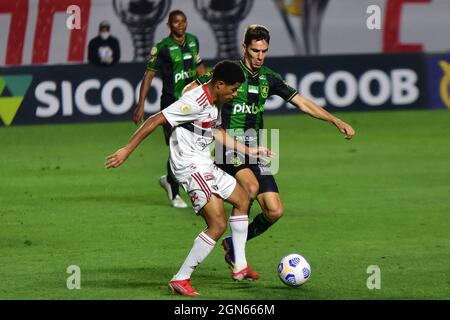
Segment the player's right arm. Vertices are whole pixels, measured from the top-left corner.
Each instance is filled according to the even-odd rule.
[[[167,51],[166,47],[162,47],[161,43],[159,43],[152,48],[148,59],[146,65],[147,69],[143,77],[140,90],[139,99],[137,105],[133,114],[133,120],[136,124],[140,124],[144,119],[144,110],[145,100],[150,89],[151,84],[156,72],[160,69],[162,61],[161,56],[167,55]]]
[[[107,156],[105,164],[106,168],[116,168],[122,164],[143,140],[155,130],[159,126],[167,123],[165,116],[160,112],[148,118],[137,130],[132,136],[129,140],[126,146],[118,150],[114,153],[108,156]]]
[[[146,98],[150,88],[153,79],[155,75],[155,71],[151,69],[147,69],[143,77],[142,83],[141,84],[138,103],[133,114],[133,121],[137,124],[141,123],[144,119],[144,112],[145,98]]]

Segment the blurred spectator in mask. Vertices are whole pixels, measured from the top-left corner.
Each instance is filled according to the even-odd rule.
[[[99,26],[99,35],[89,41],[88,50],[88,58],[89,62],[101,66],[110,66],[118,62],[120,58],[120,48],[118,40],[110,34],[110,25],[108,21],[102,21]]]

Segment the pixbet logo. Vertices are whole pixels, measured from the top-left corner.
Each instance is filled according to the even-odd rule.
[[[180,72],[175,74],[175,83],[176,83],[181,80],[187,79],[195,76],[195,71],[191,71],[185,72],[187,71],[182,71]]]
[[[250,105],[243,103],[245,104],[237,104],[233,105],[233,114],[241,113],[250,114],[256,114],[263,111],[264,110],[264,106],[259,106],[254,104]]]

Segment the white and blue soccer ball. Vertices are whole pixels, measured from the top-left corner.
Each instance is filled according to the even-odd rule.
[[[310,278],[311,274],[311,268],[307,260],[302,256],[298,254],[294,253],[295,254],[290,254],[282,258],[279,264],[278,269],[278,275],[281,281],[285,284],[292,287],[298,287],[304,283]]]

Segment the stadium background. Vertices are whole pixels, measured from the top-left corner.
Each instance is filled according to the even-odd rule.
[[[272,37],[269,58],[265,61],[303,94],[350,123],[358,131],[354,141],[345,142],[327,125],[305,117],[275,98],[270,100],[266,109],[266,126],[281,129],[280,171],[277,176],[286,208],[286,215],[265,238],[249,244],[249,253],[268,281],[253,287],[228,285],[219,248],[202,268],[199,282],[207,283],[211,276],[207,270],[213,266],[213,286],[204,298],[249,299],[448,299],[449,271],[449,170],[450,46],[450,0],[388,0],[274,1],[270,0],[202,1],[137,1],[142,11],[134,13],[127,9],[133,0],[20,0],[0,2],[0,147],[0,171],[1,255],[0,298],[13,299],[31,298],[172,299],[165,291],[165,283],[183,257],[185,247],[202,224],[186,210],[181,212],[167,207],[156,181],[163,170],[166,152],[159,133],[142,147],[140,153],[120,172],[105,172],[101,166],[105,155],[118,148],[135,129],[130,119],[137,98],[146,55],[153,44],[168,33],[165,23],[168,11],[178,8],[188,15],[188,31],[200,38],[200,53],[210,67],[218,58],[236,58],[240,53],[240,38],[247,23],[262,23],[270,28]],[[112,34],[120,39],[122,62],[111,68],[99,68],[85,64],[87,41],[96,35],[101,20],[110,20]],[[276,261],[291,251],[299,251],[312,260],[313,277],[311,282],[295,292],[282,287],[275,274]],[[381,265],[383,284],[382,290],[368,290],[365,285],[367,265]],[[67,290],[65,268],[73,264],[81,266],[83,290]],[[155,78],[145,109],[148,115],[158,111],[161,81]],[[81,10],[81,28],[69,30],[66,25],[69,5],[77,5]],[[371,15],[366,9],[372,5],[379,6],[381,15],[381,29],[368,29],[366,22]],[[164,242],[157,240],[168,233],[171,239]],[[322,16],[316,9],[318,2],[323,4]],[[130,21],[138,21],[136,26],[130,28]],[[162,259],[163,252],[171,257]]]

